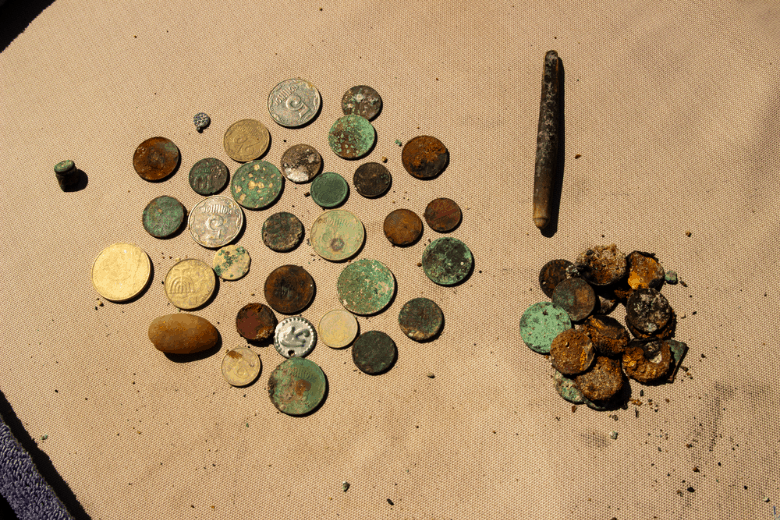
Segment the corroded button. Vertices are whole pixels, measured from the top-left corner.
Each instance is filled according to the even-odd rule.
[[[394,342],[386,333],[379,331],[370,331],[360,335],[355,342],[352,348],[352,355],[355,365],[363,372],[367,374],[374,375],[382,374],[391,368],[397,357],[397,348]]]
[[[442,310],[436,303],[429,299],[425,298],[416,298],[409,301],[402,307],[398,318],[400,327],[406,336],[416,341],[423,341],[428,340],[434,337],[441,331],[444,320],[444,316]]]
[[[616,248],[615,243],[608,246],[596,246],[587,250],[579,255],[575,261],[575,265],[584,278],[589,282],[595,285],[600,286],[609,285],[620,280],[625,276],[627,268],[626,255]]]
[[[612,398],[622,389],[624,378],[621,368],[620,362],[605,356],[597,356],[595,361],[590,369],[574,378],[576,384],[584,396],[591,401],[603,402]]]
[[[346,91],[342,98],[341,106],[342,110],[345,115],[356,114],[371,120],[375,118],[381,110],[382,106],[382,101],[381,97],[376,90],[368,86],[361,85],[353,87]]]
[[[207,248],[218,248],[228,244],[234,240],[243,227],[244,221],[244,215],[242,210],[232,198],[226,196],[216,195],[203,200],[194,207],[189,215],[188,224],[192,238],[200,245]]]
[[[238,333],[247,340],[254,341],[270,338],[274,333],[278,321],[272,310],[267,306],[261,303],[250,303],[241,308],[237,314],[236,319],[236,328]]]
[[[344,203],[348,196],[349,192],[349,186],[346,180],[342,176],[337,173],[331,172],[325,172],[316,177],[312,183],[310,190],[311,196],[315,203],[324,208],[331,208],[336,207]]]
[[[217,345],[220,336],[218,331],[207,319],[191,314],[182,313],[166,315],[156,318],[151,323],[148,330],[148,337],[159,351],[172,354],[189,354],[207,350]]]
[[[305,358],[293,357],[282,362],[271,374],[268,384],[269,397],[276,408],[283,413],[294,416],[307,414],[319,406],[325,395],[327,383],[324,373],[317,364]]]
[[[335,309],[325,314],[320,320],[318,327],[319,338],[328,346],[332,348],[339,349],[349,346],[354,340],[358,334],[359,326],[357,320],[353,314],[343,309]]]
[[[627,267],[628,271],[627,284],[634,290],[638,289],[651,288],[657,289],[663,284],[665,277],[665,273],[664,269],[653,254],[635,251],[627,255]]]
[[[312,83],[300,78],[291,78],[278,83],[270,92],[267,103],[269,112],[274,121],[282,126],[293,128],[303,126],[312,120],[317,114],[320,108],[321,100],[320,93]]]
[[[447,149],[437,138],[429,136],[418,136],[407,142],[402,151],[402,163],[405,169],[413,176],[419,179],[429,179],[438,176],[447,166],[449,159],[449,154]]]
[[[227,167],[221,160],[214,158],[204,158],[195,163],[191,169],[189,175],[189,182],[192,189],[197,193],[204,196],[214,195],[222,190],[226,186],[228,179],[228,171]]]
[[[337,290],[339,299],[344,307],[351,312],[361,315],[369,315],[378,313],[390,303],[395,291],[395,279],[389,268],[377,260],[361,259],[345,267],[339,276],[337,283]]]
[[[366,118],[354,114],[344,116],[338,119],[331,127],[328,138],[329,144],[334,153],[340,157],[347,159],[356,159],[362,157],[368,153],[375,143],[376,134],[374,128]]]
[[[306,319],[300,316],[285,318],[276,327],[274,337],[274,346],[278,353],[284,357],[288,358],[293,357],[305,357],[312,351],[317,341],[317,335],[313,325]]]
[[[160,181],[171,175],[178,165],[180,158],[180,153],[178,147],[169,139],[162,137],[154,137],[147,140],[140,144],[136,150],[133,157],[133,164],[134,168],[140,177],[149,181]]]
[[[575,404],[581,404],[585,402],[585,398],[573,379],[568,378],[553,368],[554,373],[553,378],[555,382],[554,385],[558,394],[565,400]]]
[[[436,284],[448,286],[457,284],[465,279],[469,274],[473,266],[473,256],[468,246],[460,240],[450,237],[444,237],[436,240],[427,246],[423,253],[422,264],[426,276]]]
[[[567,270],[570,267],[574,265],[566,259],[558,259],[547,262],[540,271],[539,278],[539,285],[545,295],[551,297],[556,286],[562,281],[570,277]]]
[[[558,283],[553,293],[552,298],[553,303],[567,311],[572,321],[580,321],[584,319],[593,312],[597,301],[594,290],[585,280],[578,278],[569,278]]]
[[[647,288],[634,290],[626,304],[626,319],[629,325],[636,329],[641,333],[646,334],[655,334],[664,329],[668,324],[672,318],[673,311],[666,298],[658,291],[654,289]]]
[[[294,314],[300,312],[312,301],[315,291],[315,286],[313,278],[304,268],[293,265],[284,265],[272,271],[266,279],[264,291],[266,300],[272,309],[284,314]]]
[[[262,238],[265,245],[274,251],[281,252],[287,252],[296,248],[300,243],[303,237],[304,229],[302,224],[296,216],[287,212],[280,212],[270,216],[263,224],[262,229]]]
[[[589,316],[584,323],[582,328],[590,337],[598,354],[610,356],[622,356],[623,353],[631,338],[627,330],[620,322],[613,318],[601,315]]]
[[[244,119],[236,122],[229,127],[224,136],[223,143],[226,154],[235,161],[243,163],[257,159],[267,151],[270,143],[270,134],[267,128],[259,121],[251,119]]]
[[[520,333],[525,344],[532,350],[541,354],[549,354],[552,342],[556,336],[562,332],[571,328],[571,321],[566,311],[550,302],[540,302],[532,305],[525,311],[520,321]]]
[[[669,341],[657,340],[647,342],[635,340],[628,345],[622,358],[622,366],[627,376],[641,383],[649,383],[660,379],[669,373],[672,361],[672,356]]]
[[[234,199],[241,205],[249,209],[263,209],[274,203],[279,196],[283,186],[283,177],[275,165],[265,161],[251,161],[241,166],[235,173],[231,182],[231,191]]]
[[[145,208],[142,215],[142,221],[144,229],[151,235],[157,238],[165,238],[169,237],[182,227],[186,211],[184,207],[177,199],[167,196],[161,196],[152,200]]]
[[[355,215],[345,210],[329,210],[320,215],[312,225],[310,237],[311,244],[315,252],[324,259],[331,261],[342,261],[354,255],[363,244],[365,236],[363,224]]]
[[[306,144],[298,144],[287,149],[282,156],[281,160],[282,172],[286,178],[295,183],[303,183],[311,181],[319,172],[322,167],[322,158],[317,150],[311,146]]]
[[[574,329],[569,329],[558,334],[551,344],[550,353],[551,362],[554,368],[565,375],[573,375],[581,373],[587,370],[592,364],[595,358],[595,349],[590,339],[586,333],[582,331]]]
[[[392,177],[388,169],[382,164],[375,162],[369,162],[361,165],[357,168],[353,177],[353,181],[356,191],[361,195],[367,198],[376,198],[385,194],[389,189],[392,183]]]
[[[222,374],[224,378],[230,385],[240,387],[246,386],[252,383],[259,376],[262,365],[260,359],[256,353],[246,347],[236,347],[225,354],[221,366]]]
[[[447,198],[439,198],[430,202],[427,206],[424,213],[424,217],[431,229],[440,233],[447,233],[453,231],[460,224],[462,217],[462,213],[460,208],[457,203]]]
[[[214,291],[216,281],[214,271],[202,261],[195,259],[185,259],[177,263],[169,270],[164,281],[165,292],[170,302],[178,308],[188,310],[197,308],[205,304],[211,297]]]
[[[407,246],[416,242],[422,234],[423,225],[421,220],[417,214],[410,210],[406,209],[397,209],[390,213],[384,220],[383,229],[385,235],[392,244],[399,246]]]
[[[251,261],[250,255],[243,246],[229,245],[217,251],[213,260],[213,268],[215,273],[223,280],[236,280],[245,276],[249,269]]]
[[[98,293],[107,300],[119,302],[128,300],[138,295],[147,285],[150,279],[151,271],[151,263],[147,254],[140,248],[134,244],[116,243],[107,247],[98,255],[93,264],[91,275],[93,285]]]

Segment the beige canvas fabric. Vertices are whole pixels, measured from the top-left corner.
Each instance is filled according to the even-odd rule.
[[[589,519],[776,518],[780,500],[778,354],[778,226],[780,6],[774,1],[758,2],[240,2],[61,2],[50,4],[0,55],[2,254],[0,391],[93,519],[148,518],[415,518],[574,518]],[[388,195],[369,201],[353,190],[344,208],[361,217],[368,237],[359,257],[382,260],[396,276],[397,295],[387,311],[359,320],[361,330],[385,330],[398,344],[399,360],[389,373],[372,378],[356,370],[349,350],[333,350],[320,343],[309,357],[326,372],[330,391],[320,411],[301,419],[278,413],[267,396],[267,377],[282,358],[270,347],[253,347],[264,365],[258,382],[244,389],[229,387],[219,372],[225,350],[246,343],[235,330],[235,314],[246,302],[264,302],[262,288],[268,272],[285,263],[306,267],[317,283],[317,296],[303,315],[314,322],[339,304],[334,283],[344,266],[321,260],[306,242],[290,254],[273,253],[261,243],[261,223],[275,211],[292,211],[308,229],[320,213],[304,186],[287,183],[280,201],[265,211],[246,211],[246,230],[239,243],[253,255],[250,273],[238,282],[222,282],[214,302],[194,312],[216,325],[224,341],[218,354],[182,363],[157,352],[146,336],[150,321],[172,311],[160,282],[177,258],[213,259],[186,231],[169,240],[152,239],[141,226],[141,212],[150,199],[167,193],[191,209],[201,198],[188,187],[188,171],[198,159],[215,156],[237,169],[221,147],[225,129],[240,118],[257,118],[271,130],[272,145],[265,159],[278,165],[285,148],[298,143],[313,144],[324,157],[325,169],[351,178],[358,164],[333,155],[326,138],[347,88],[361,83],[375,87],[385,105],[375,124],[378,145],[365,160],[387,158],[394,182]],[[537,285],[538,269],[551,258],[571,259],[589,246],[614,243],[624,251],[652,251],[687,283],[662,290],[680,317],[675,336],[691,349],[675,384],[631,388],[640,405],[603,413],[565,403],[554,391],[548,360],[525,347],[517,324],[527,306],[547,299]],[[409,248],[392,247],[382,234],[383,218],[396,207],[421,212],[434,197],[454,198],[463,210],[463,223],[451,235],[469,244],[476,266],[469,280],[453,289],[432,284],[417,265],[427,242],[440,236],[426,227],[422,241]],[[565,66],[565,163],[559,219],[546,237],[532,225],[531,200],[543,55],[557,49]],[[135,242],[148,253],[155,271],[147,292],[129,304],[99,303],[89,278],[93,260],[113,242]],[[315,122],[302,129],[284,129],[271,120],[265,102],[274,84],[291,77],[305,77],[320,89],[323,107]],[[147,183],[132,170],[133,151],[144,139],[160,135],[172,139],[182,152],[181,168],[164,183]],[[450,166],[438,179],[415,180],[401,168],[401,143],[419,135],[435,135],[450,149]],[[443,333],[435,342],[418,344],[402,335],[396,320],[403,303],[420,295],[436,300],[447,318]],[[89,176],[86,189],[61,193],[51,168],[68,157]],[[200,110],[210,114],[213,124],[199,135],[191,119]]]

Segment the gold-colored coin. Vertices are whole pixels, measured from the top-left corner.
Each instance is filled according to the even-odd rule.
[[[355,254],[363,244],[365,236],[363,224],[358,217],[346,210],[328,210],[321,214],[312,226],[310,236],[310,243],[317,254],[327,260],[336,262],[345,260]]]
[[[115,243],[104,249],[98,256],[93,264],[91,276],[93,285],[99,294],[107,300],[120,302],[128,300],[139,294],[146,286],[149,281],[151,272],[151,264],[148,255],[140,248],[134,244],[120,243]]]
[[[165,291],[168,298],[177,308],[188,310],[198,308],[207,302],[212,295],[215,287],[215,278],[214,271],[205,263],[196,259],[186,259],[177,263],[169,270],[164,282]]]
[[[254,160],[260,157],[267,151],[270,141],[270,135],[268,130],[261,122],[251,119],[244,119],[236,122],[229,127],[224,136],[223,144],[227,155],[237,162],[246,162]]]
[[[325,314],[320,320],[318,327],[319,338],[328,346],[335,349],[345,348],[352,343],[358,334],[358,323],[353,314],[343,309],[336,309]]]
[[[230,385],[239,387],[248,385],[255,381],[261,370],[262,364],[260,359],[256,353],[246,347],[237,347],[227,352],[223,359],[221,367],[223,377]]]

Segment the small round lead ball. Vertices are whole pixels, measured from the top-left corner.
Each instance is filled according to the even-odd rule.
[[[196,129],[199,133],[209,126],[210,122],[211,122],[210,117],[205,113],[201,112],[196,114],[193,119]]]

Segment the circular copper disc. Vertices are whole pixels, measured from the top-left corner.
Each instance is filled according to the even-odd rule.
[[[133,157],[133,165],[139,176],[148,181],[159,181],[169,176],[175,170],[178,165],[180,157],[179,148],[170,140],[163,137],[154,137],[147,140],[140,144],[136,150]]]
[[[353,177],[353,182],[358,193],[367,198],[376,198],[386,193],[390,187],[392,182],[392,177],[388,169],[380,163],[370,162],[361,165],[357,168]]]
[[[266,299],[271,308],[283,314],[294,314],[299,312],[303,309],[312,301],[315,291],[314,280],[308,272],[301,267],[293,265],[285,265],[273,270],[266,280],[264,290]]]
[[[426,136],[418,136],[407,142],[402,151],[402,163],[405,169],[413,176],[419,179],[428,179],[436,177],[444,170],[447,165],[449,157],[447,148],[436,137]]]
[[[432,201],[428,204],[424,213],[424,217],[429,226],[435,231],[442,233],[446,233],[455,229],[460,223],[462,216],[461,210],[457,203],[447,198],[439,198]]]
[[[551,297],[556,286],[562,281],[568,278],[567,271],[567,267],[574,265],[566,259],[557,259],[547,262],[540,271],[539,278],[539,285],[546,296]]]
[[[572,321],[580,321],[586,318],[594,310],[597,300],[595,293],[591,286],[584,280],[580,278],[571,278],[559,282],[553,292],[552,299],[553,303],[559,306],[568,312]]]
[[[271,337],[274,333],[277,323],[277,319],[272,310],[267,306],[261,303],[251,303],[244,306],[238,313],[236,319],[236,327],[239,334],[246,339],[251,341],[262,340]]]
[[[641,383],[648,383],[659,379],[668,373],[672,362],[672,357],[669,342],[665,341],[657,341],[645,342],[631,341],[625,351],[622,358],[622,363],[623,369],[628,376]]]
[[[568,329],[561,333],[553,340],[550,351],[550,357],[553,367],[565,375],[572,375],[581,373],[587,370],[593,363],[595,356],[595,349],[588,335],[584,331],[573,329]]]
[[[665,328],[672,316],[673,312],[671,307],[666,298],[658,291],[654,289],[649,288],[635,290],[629,298],[626,304],[626,320],[641,333],[649,334],[653,334]]]
[[[390,242],[395,245],[402,246],[407,246],[412,244],[418,240],[422,233],[422,222],[418,215],[409,209],[397,209],[392,212],[386,217],[383,227],[384,233]]]
[[[624,380],[620,362],[603,356],[597,356],[595,361],[591,369],[584,373],[576,376],[574,380],[582,393],[587,399],[599,401],[603,401],[608,400],[615,396],[622,388]]]

